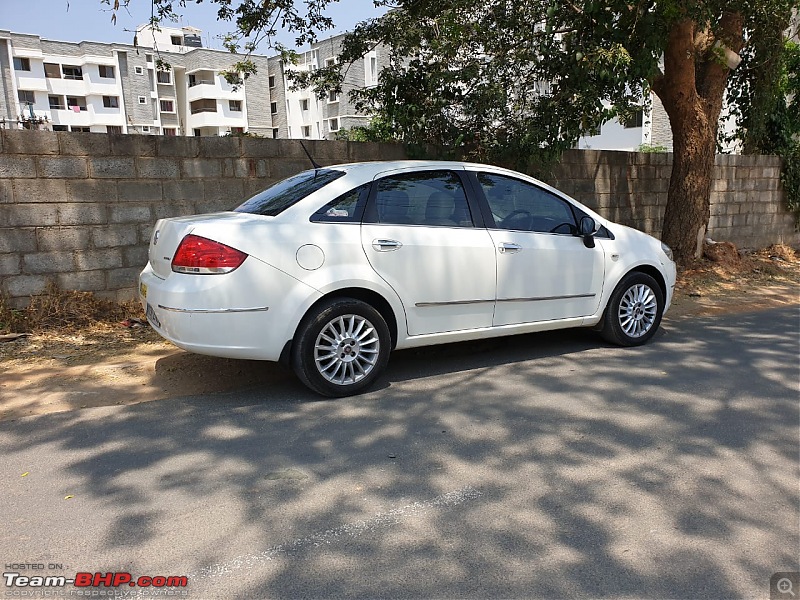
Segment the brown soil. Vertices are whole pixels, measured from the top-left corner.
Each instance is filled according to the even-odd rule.
[[[230,391],[265,384],[277,377],[288,376],[274,366],[256,361],[237,361],[187,353],[166,342],[148,327],[126,327],[119,323],[120,313],[102,304],[103,321],[93,321],[74,309],[75,305],[90,307],[92,298],[68,293],[69,301],[58,311],[58,303],[40,300],[35,303],[47,317],[43,326],[36,314],[27,315],[23,329],[31,330],[30,335],[13,341],[0,341],[0,420],[100,406],[123,405],[211,392]],[[687,317],[751,311],[800,304],[800,257],[791,247],[774,246],[736,260],[724,259],[718,262],[704,258],[680,273],[672,306],[666,322]],[[134,303],[121,307],[128,319],[144,319],[140,309]],[[0,326],[0,334],[8,333],[9,328]],[[67,305],[72,317],[64,318]],[[126,325],[137,324],[126,319]]]

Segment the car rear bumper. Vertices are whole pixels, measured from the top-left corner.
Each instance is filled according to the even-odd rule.
[[[236,272],[220,275],[191,275],[174,273],[164,279],[155,274],[149,265],[141,272],[139,280],[139,296],[151,326],[163,337],[179,347],[191,352],[229,358],[277,361],[286,342],[293,337],[296,324],[290,299],[299,284],[296,280],[256,260],[247,260]]]

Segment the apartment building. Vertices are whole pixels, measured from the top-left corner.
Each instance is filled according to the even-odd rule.
[[[650,103],[632,115],[630,119],[625,120],[614,118],[606,122],[596,130],[587,132],[580,138],[577,145],[578,149],[593,149],[635,151],[642,146],[653,146],[664,147],[671,151],[672,142],[671,131],[668,117],[657,96],[651,94]]]
[[[316,42],[306,51],[300,54],[296,64],[286,64],[277,57],[269,58],[269,87],[272,100],[271,107],[275,137],[309,139],[334,139],[339,131],[369,124],[370,115],[358,113],[350,99],[349,92],[354,89],[375,86],[378,82],[378,74],[388,61],[388,52],[380,45],[359,60],[346,67],[344,74],[343,90],[341,94],[331,92],[321,99],[310,89],[293,90],[289,75],[291,71],[307,72],[338,63],[344,34]]]
[[[287,72],[294,70],[312,70],[337,61],[343,35],[320,41],[301,55],[297,64],[284,64],[280,57],[250,56],[258,71],[235,90],[222,75],[238,58],[235,54],[203,47],[201,31],[191,27],[162,27],[157,30],[142,25],[136,32],[137,45],[53,41],[34,35],[0,31],[0,126],[44,128],[59,131],[80,131],[161,135],[214,136],[247,132],[266,137],[283,138],[334,139],[339,130],[368,123],[369,116],[357,114],[348,97],[348,90],[376,84],[383,51],[374,50],[347,70],[344,91],[321,100],[310,90],[293,91]]]
[[[0,93],[0,119],[11,126],[33,126],[60,131],[80,131],[166,135],[223,135],[227,133],[249,131],[263,135],[271,133],[272,126],[266,80],[267,58],[257,56],[251,57],[261,72],[235,91],[221,75],[237,58],[229,53],[203,48],[199,30],[192,28],[165,28],[155,32],[143,26],[137,33],[138,45],[85,42],[73,43],[42,39],[37,36],[0,31]],[[170,66],[164,70],[156,67],[159,59]]]

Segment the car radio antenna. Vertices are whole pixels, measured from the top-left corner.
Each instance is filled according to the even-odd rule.
[[[297,140],[299,141],[301,146],[305,152],[312,164],[316,171],[322,168],[313,158],[303,143],[302,140]]]

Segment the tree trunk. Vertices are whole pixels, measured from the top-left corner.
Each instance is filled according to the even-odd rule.
[[[661,239],[671,247],[678,263],[686,264],[700,255],[710,215],[710,199],[716,147],[717,128],[728,74],[728,70],[714,44],[720,42],[735,52],[739,52],[743,44],[743,19],[740,13],[725,12],[720,20],[717,35],[688,18],[678,21],[671,27],[664,57],[664,72],[653,80],[652,87],[661,100],[669,117],[673,136],[673,165]]]
[[[677,261],[684,265],[693,258],[699,257],[710,216],[710,199],[716,148],[716,123],[708,121],[715,116],[709,115],[695,102],[688,106],[674,107],[672,111],[680,111],[683,118],[675,119],[671,117],[673,137],[673,164],[662,232],[662,240],[672,248]]]

